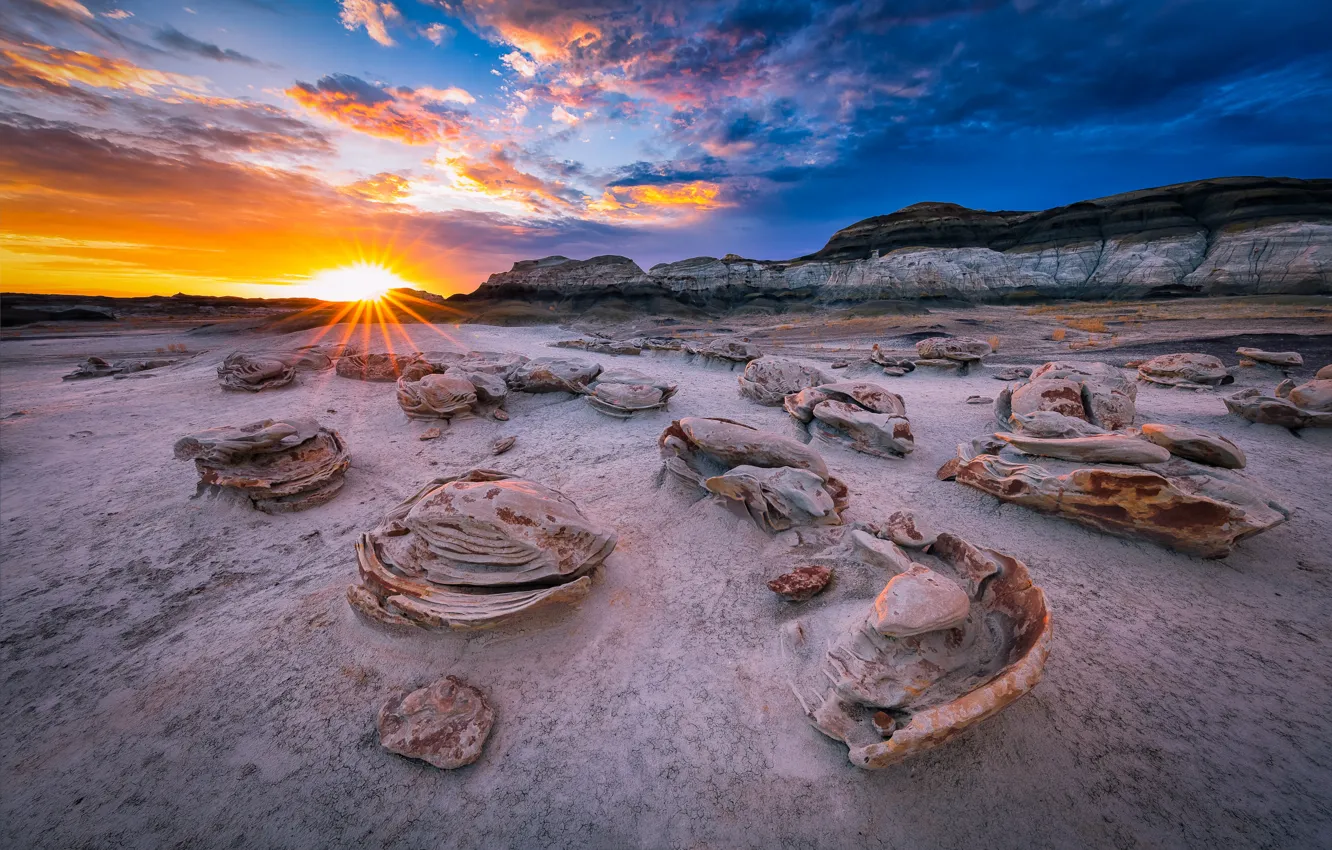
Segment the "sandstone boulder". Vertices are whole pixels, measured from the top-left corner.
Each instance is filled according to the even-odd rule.
[[[1285,368],[1303,366],[1303,356],[1294,351],[1282,352],[1270,352],[1259,349],[1247,347],[1240,347],[1235,351],[1239,355],[1251,361]]]
[[[992,353],[992,348],[987,341],[966,337],[936,337],[921,340],[915,345],[919,358],[929,360],[938,359],[951,360],[965,363],[980,362],[982,358]]]
[[[401,377],[405,376],[416,380],[435,369],[417,352],[403,353],[381,352],[352,354],[341,357],[336,362],[336,374],[342,377],[373,382],[395,382]]]
[[[992,716],[1033,689],[1042,678],[1052,636],[1050,613],[1043,592],[1033,585],[1025,565],[1007,555],[977,547],[951,534],[941,534],[929,554],[892,578],[867,612],[865,602],[823,607],[788,625],[783,634],[783,652],[792,688],[810,722],[825,735],[848,744],[850,762],[866,769],[882,768],[935,747]]]
[[[586,518],[572,501],[552,488],[499,471],[476,469],[461,476],[436,479],[394,509],[374,530],[361,535],[356,545],[361,583],[348,589],[348,602],[372,621],[411,624],[428,628],[479,628],[511,620],[544,605],[581,600],[590,589],[588,573],[603,562],[616,545],[618,535]]]
[[[1332,380],[1316,379],[1301,385],[1290,387],[1283,382],[1283,387],[1278,387],[1276,396],[1265,396],[1255,388],[1246,389],[1223,399],[1228,411],[1255,423],[1272,424],[1294,429],[1310,427],[1332,427]]]
[[[394,694],[380,709],[377,722],[381,745],[390,751],[406,757],[425,761],[440,769],[453,769],[473,763],[479,758],[494,722],[494,713],[482,692],[453,676],[449,676],[414,692]]]
[[[1099,430],[1119,430],[1132,425],[1136,412],[1137,387],[1125,372],[1111,365],[1097,362],[1049,362],[1035,369],[1026,381],[1001,391],[995,402],[996,420],[1005,428],[1024,431],[1030,418],[1038,414],[1051,413],[1092,424]],[[1048,417],[1040,417],[1034,423],[1048,425],[1054,421]]]
[[[1165,448],[1152,442],[1130,435],[1109,433],[1089,436],[1050,439],[1031,437],[1025,434],[995,433],[995,438],[1026,454],[1072,461],[1114,463],[1131,465],[1163,463],[1170,459],[1171,453]]]
[[[678,390],[677,385],[650,377],[634,370],[616,368],[601,372],[589,385],[570,385],[573,390],[584,395],[591,406],[598,411],[617,418],[630,418],[634,413],[663,409]]]
[[[1140,426],[1143,438],[1167,449],[1172,455],[1207,465],[1230,469],[1242,469],[1247,463],[1245,454],[1239,446],[1223,436],[1213,433],[1183,426],[1150,423]]]
[[[1022,455],[1009,456],[984,443],[960,444],[958,457],[945,464],[938,472],[939,479],[952,479],[1007,501],[1061,517],[1109,533],[1150,540],[1167,547],[1207,558],[1226,557],[1237,542],[1288,520],[1291,512],[1242,474],[1174,459],[1151,470],[1115,465],[1078,466],[1064,473],[1021,462]]]
[[[802,567],[767,582],[767,587],[791,602],[799,602],[806,601],[824,590],[832,576],[832,571],[829,567],[815,565]]]
[[[232,489],[247,496],[255,508],[268,513],[299,511],[322,504],[333,498],[343,486],[343,476],[350,463],[350,458],[338,433],[306,418],[285,421],[265,420],[243,426],[223,426],[183,437],[175,443],[174,454],[177,459],[193,459],[199,474],[198,493],[213,487]]]
[[[506,380],[508,387],[512,390],[531,393],[564,392],[572,391],[569,386],[584,386],[598,376],[603,369],[599,364],[577,358],[543,357],[529,360],[518,365],[511,371]]]
[[[764,356],[749,362],[742,375],[738,379],[741,394],[765,406],[781,406],[787,395],[798,392],[807,387],[832,383],[836,380],[815,367],[792,359]]]
[[[804,389],[786,396],[783,404],[788,413],[807,426],[810,433],[825,441],[840,443],[858,451],[882,457],[901,457],[915,449],[903,398],[878,385],[865,382],[837,382]]]
[[[1194,353],[1178,353],[1158,356],[1145,361],[1138,366],[1139,377],[1143,380],[1161,385],[1185,388],[1199,388],[1232,383],[1233,379],[1223,362],[1214,356]]]
[[[662,433],[659,443],[666,470],[714,495],[742,502],[755,522],[764,530],[779,531],[798,525],[835,525],[841,522],[840,514],[848,504],[848,490],[843,483],[829,474],[826,464],[818,454],[802,444],[730,420],[692,417],[675,421]]]

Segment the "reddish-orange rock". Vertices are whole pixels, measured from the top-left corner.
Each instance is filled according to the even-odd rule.
[[[806,601],[824,590],[832,575],[832,570],[824,566],[805,566],[792,571],[767,582],[769,589],[793,602]]]
[[[423,688],[406,694],[395,694],[382,707],[378,716],[378,729],[382,746],[392,752],[411,758],[422,760],[442,769],[453,769],[473,763],[479,758],[494,722],[494,713],[482,692],[452,675]]]

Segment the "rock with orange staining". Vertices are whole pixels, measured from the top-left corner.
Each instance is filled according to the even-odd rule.
[[[1025,565],[1008,555],[975,546],[951,534],[940,534],[929,555],[918,554],[925,563],[913,563],[890,580],[872,605],[865,600],[825,606],[791,624],[783,631],[783,655],[789,665],[789,681],[806,716],[823,734],[847,744],[850,762],[866,769],[881,768],[925,752],[989,718],[1031,690],[1042,678],[1051,643],[1052,623],[1044,594],[1032,581]]]
[[[1239,541],[1287,521],[1291,512],[1241,473],[1200,465],[1176,458],[1147,470],[1118,465],[1064,465],[1068,471],[1025,463],[1022,454],[975,442],[959,445],[958,457],[945,464],[938,475],[1039,512],[1053,514],[1108,533],[1153,541],[1169,548],[1207,558],[1226,557]]]
[[[1137,366],[1139,376],[1142,380],[1161,385],[1193,389],[1231,383],[1235,380],[1229,373],[1223,362],[1215,356],[1195,353],[1179,353],[1153,357]]]
[[[405,376],[410,380],[415,380],[435,370],[418,352],[402,353],[354,353],[338,358],[335,371],[339,376],[358,380],[378,382],[394,382]]]
[[[1183,426],[1149,423],[1141,426],[1141,433],[1144,438],[1165,448],[1173,455],[1207,465],[1231,469],[1241,469],[1248,462],[1243,450],[1232,441],[1221,435]]]
[[[799,568],[767,582],[767,588],[793,602],[806,601],[824,590],[832,576],[832,570],[825,566],[812,565]]]
[[[982,358],[991,354],[993,350],[990,344],[986,341],[968,337],[933,337],[918,341],[915,345],[919,358],[929,360],[943,359],[964,363],[980,362]]]
[[[482,692],[454,676],[448,676],[428,686],[409,693],[395,693],[379,710],[377,724],[381,745],[390,751],[406,757],[425,761],[440,769],[455,769],[475,762],[480,756],[494,722],[494,712]]]
[[[1276,390],[1274,396],[1266,396],[1254,387],[1234,394],[1223,400],[1229,411],[1255,423],[1272,424],[1294,429],[1310,427],[1332,427],[1332,379],[1316,379],[1301,385],[1293,385],[1293,381],[1284,381]]]

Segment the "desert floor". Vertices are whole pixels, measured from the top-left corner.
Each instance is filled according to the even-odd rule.
[[[1035,514],[933,476],[958,443],[991,429],[991,408],[963,402],[1001,389],[991,366],[967,376],[876,378],[905,397],[918,449],[904,460],[885,460],[814,442],[853,495],[847,519],[870,520],[907,507],[937,527],[1024,559],[1054,608],[1055,640],[1043,683],[996,718],[915,760],[874,773],[850,765],[845,748],[809,727],[786,685],[778,641],[783,623],[856,596],[869,602],[886,577],[838,573],[828,592],[801,606],[780,601],[763,582],[805,562],[811,549],[796,530],[769,537],[742,514],[661,476],[656,438],[673,417],[723,416],[794,437],[791,417],[738,395],[735,370],[673,353],[635,358],[592,356],[679,382],[669,409],[625,421],[606,418],[569,394],[510,396],[511,421],[457,420],[430,443],[415,438],[431,424],[406,420],[389,385],[308,373],[287,389],[251,395],[220,391],[213,369],[230,350],[292,347],[317,335],[163,331],[91,336],[77,330],[0,341],[0,647],[3,651],[1,845],[17,848],[632,847],[1328,847],[1332,836],[1332,430],[1292,432],[1227,416],[1219,394],[1250,385],[1272,387],[1276,373],[1247,369],[1236,387],[1198,394],[1142,385],[1137,420],[1193,425],[1229,436],[1248,453],[1248,472],[1297,509],[1292,521],[1242,543],[1228,559],[1208,562]],[[482,465],[554,485],[621,538],[584,602],[515,627],[472,633],[389,633],[358,620],[343,597],[355,574],[354,537],[427,479]],[[822,361],[863,356],[874,341],[901,348],[935,330],[1001,336],[998,363],[1039,363],[1055,357],[1122,361],[1149,352],[1208,350],[1235,364],[1235,339],[1305,352],[1304,378],[1332,358],[1332,325],[1320,314],[1165,317],[1127,326],[1116,350],[1073,350],[1047,339],[1053,318],[1006,307],[827,323],[752,319],[725,325],[766,347]],[[194,465],[171,458],[175,439],[204,427],[309,415],[341,431],[354,458],[344,490],[327,506],[271,517],[229,498],[196,498]],[[499,718],[480,761],[450,773],[389,754],[379,746],[374,714],[391,689],[424,684],[452,673],[486,690]],[[467,348],[585,356],[547,347],[570,329],[411,325],[393,333],[394,348]],[[131,378],[60,382],[80,358],[143,355],[182,342],[193,355],[181,364]],[[517,434],[513,451],[492,459],[491,440]],[[876,379],[870,366],[855,363],[840,375]]]

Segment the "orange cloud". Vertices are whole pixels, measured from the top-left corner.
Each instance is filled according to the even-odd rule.
[[[442,150],[433,162],[454,189],[464,193],[517,203],[528,212],[547,212],[554,208],[571,210],[585,198],[581,192],[558,180],[547,180],[518,168],[516,148],[496,142],[479,158],[459,153],[450,153]]]
[[[391,172],[383,172],[353,183],[340,187],[340,191],[365,200],[383,203],[391,203],[399,201],[406,197],[410,189],[411,185],[407,178]]]
[[[438,89],[426,87],[419,89],[381,87],[351,75],[336,74],[323,77],[314,84],[299,82],[285,90],[286,94],[306,109],[366,134],[413,144],[427,144],[457,139],[470,127],[471,119],[466,112],[445,104],[474,102],[472,96],[460,88]]]
[[[714,182],[697,180],[663,185],[651,184],[609,187],[598,201],[588,204],[587,209],[613,217],[651,219],[688,218],[702,212],[710,211],[732,205],[721,199],[721,186]]]
[[[157,89],[173,87],[192,90],[202,90],[205,82],[200,78],[143,68],[129,61],[37,43],[6,42],[0,48],[0,82],[7,86],[32,90],[49,90],[53,88],[68,88],[78,84],[96,88],[131,91],[141,95],[152,95]]]

